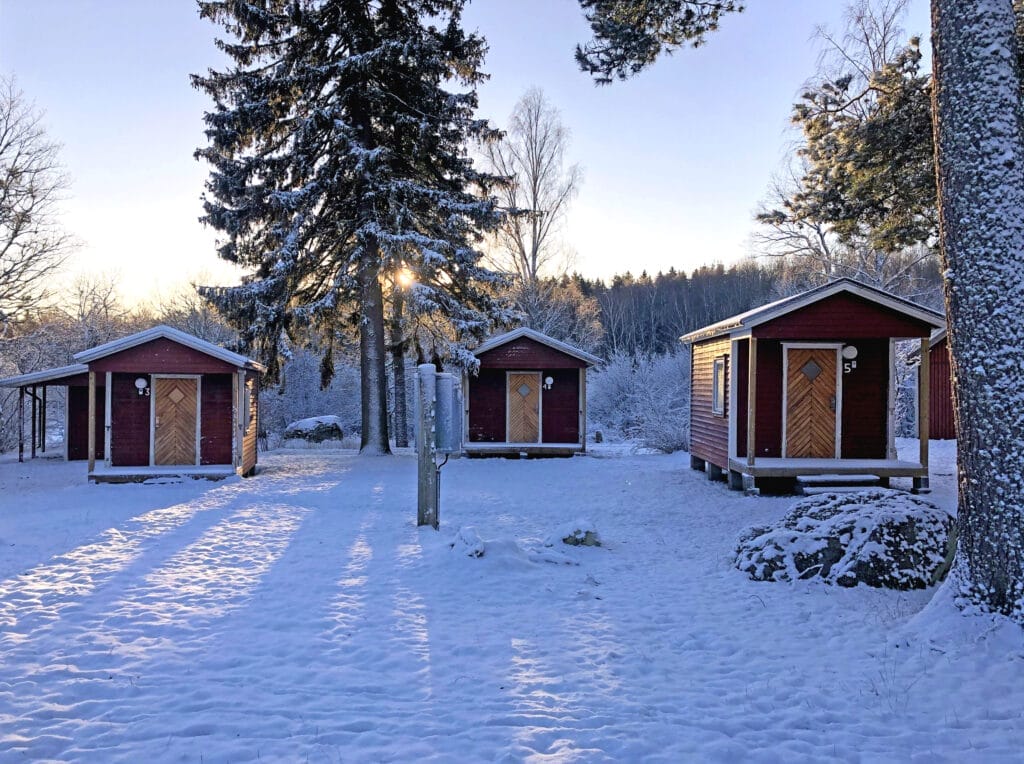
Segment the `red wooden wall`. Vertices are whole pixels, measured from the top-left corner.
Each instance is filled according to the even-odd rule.
[[[201,423],[200,460],[202,465],[223,465],[232,463],[232,421],[234,376],[230,374],[207,374],[201,378]]]
[[[90,371],[103,372],[153,373],[186,374],[231,373],[237,369],[231,364],[165,338],[158,338],[141,345],[95,360],[89,364]]]
[[[930,439],[956,439],[956,434],[952,392],[950,360],[948,346],[948,339],[945,338],[931,348],[929,354],[930,376],[929,402],[930,414]]]
[[[469,424],[469,442],[505,442],[507,434],[506,425],[506,372],[502,369],[489,369],[481,368],[477,377],[470,376],[468,380]]]
[[[151,400],[150,396],[140,396],[134,384],[135,377],[145,374],[141,372],[134,372],[130,374],[112,374],[111,399],[111,462],[113,466],[148,466],[150,462],[150,442]]]
[[[855,295],[847,293],[839,293],[753,328],[752,333],[755,338],[813,341],[848,341],[861,339],[929,337],[933,327],[921,321],[901,314]]]
[[[521,337],[479,355],[480,369],[501,369],[525,371],[543,369],[574,369],[583,368],[587,365],[584,361],[526,337]]]
[[[580,443],[579,418],[579,369],[548,369],[542,370],[542,380],[549,376],[554,380],[550,390],[541,389],[541,408],[542,428],[541,439],[543,443]]]
[[[68,386],[68,404],[67,445],[69,461],[88,459],[88,386]],[[96,387],[96,411],[95,452],[98,458],[102,459],[105,452],[105,387]]]

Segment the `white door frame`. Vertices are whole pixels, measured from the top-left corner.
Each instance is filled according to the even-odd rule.
[[[790,349],[833,349],[836,354],[836,368],[835,391],[836,402],[835,421],[835,449],[834,458],[841,459],[842,385],[842,370],[841,353],[844,343],[790,342],[783,342],[782,387],[782,439],[781,450],[782,458],[788,458],[787,450],[788,388],[788,358]]]

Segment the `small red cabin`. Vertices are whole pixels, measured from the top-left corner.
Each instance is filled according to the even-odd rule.
[[[252,360],[165,325],[157,327],[75,354],[76,365],[0,380],[0,386],[20,388],[20,459],[24,452],[24,401],[27,391],[31,401],[31,445],[33,457],[39,440],[45,449],[45,393],[47,386],[66,386],[65,458],[88,460],[88,478],[95,481],[127,481],[169,474],[211,477],[252,474],[255,470],[259,380],[264,367]]]
[[[601,359],[529,328],[520,328],[489,339],[472,352],[480,362],[476,375],[466,374],[463,379],[465,407],[464,451],[471,456],[496,455],[565,456],[586,452],[586,370]]]
[[[919,422],[920,452],[918,461],[898,461],[895,445],[895,341],[909,339],[920,340],[922,357],[928,355],[930,333],[945,322],[941,314],[883,291],[846,279],[841,279],[689,333],[680,339],[691,345],[691,467],[708,470],[711,479],[728,475],[730,488],[756,487],[768,490],[791,489],[800,476],[872,475],[884,482],[895,476],[912,477],[915,491],[928,489],[928,374],[921,375]]]

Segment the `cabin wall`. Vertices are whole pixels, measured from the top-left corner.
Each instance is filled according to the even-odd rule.
[[[139,466],[148,466],[150,462],[151,400],[150,395],[139,395],[134,383],[135,377],[149,375],[136,370],[131,373],[116,373],[112,375],[111,398],[111,464],[116,467]],[[101,420],[97,426],[103,426]]]
[[[72,461],[88,459],[88,386],[75,385],[68,387],[68,418],[66,435],[67,441],[67,460]],[[95,454],[102,459],[105,449],[105,418],[106,396],[104,387],[96,387],[96,411]]]
[[[849,293],[840,293],[814,303],[753,328],[752,333],[755,338],[800,341],[833,341],[871,339],[896,337],[900,338],[927,337],[933,328],[929,325]]]
[[[232,465],[232,425],[234,374],[211,374],[202,376],[200,400],[201,435],[200,446],[200,464],[205,465]]]
[[[477,376],[470,376],[468,380],[469,422],[469,442],[506,442],[506,373],[504,369],[489,369],[481,368]]]
[[[855,367],[842,374],[842,433],[840,454],[843,459],[883,459],[887,457],[888,423],[889,363],[889,340],[859,340],[854,343],[858,350]]]
[[[728,432],[730,411],[727,404],[724,416],[713,413],[713,370],[715,358],[730,355],[731,343],[728,338],[694,344],[692,348],[691,365],[690,446],[691,455],[724,469],[728,467]],[[726,391],[730,390],[729,369],[730,364],[726,363]],[[738,405],[745,406],[747,402],[743,398]]]
[[[931,439],[956,439],[956,433],[951,380],[951,368],[948,345],[948,340],[944,339],[930,349],[929,357],[930,375],[929,407],[930,411],[929,432]]]
[[[195,374],[232,373],[237,369],[231,364],[165,338],[158,338],[138,346],[92,361],[89,365],[90,370],[98,373],[110,371],[115,372],[135,373],[158,374]]]
[[[550,390],[541,389],[541,442],[546,443],[580,443],[579,420],[579,373],[577,369],[549,369],[541,370],[542,380],[549,376],[554,380]]]
[[[248,418],[244,424],[242,444],[241,474],[248,475],[254,473],[258,458],[258,450],[257,443],[259,414],[258,410],[259,398],[259,375],[255,372],[250,371],[245,374],[245,395],[248,401]],[[226,417],[229,428],[231,419],[229,410]],[[231,461],[229,454],[226,464]]]
[[[519,370],[524,371],[542,369],[576,369],[583,368],[587,365],[584,361],[526,337],[521,337],[479,355],[481,373],[485,369]]]

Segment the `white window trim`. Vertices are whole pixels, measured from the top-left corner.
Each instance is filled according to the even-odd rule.
[[[727,402],[730,395],[726,385],[728,366],[728,357],[724,354],[713,358],[712,375],[712,414],[716,416],[725,417],[727,413]]]

